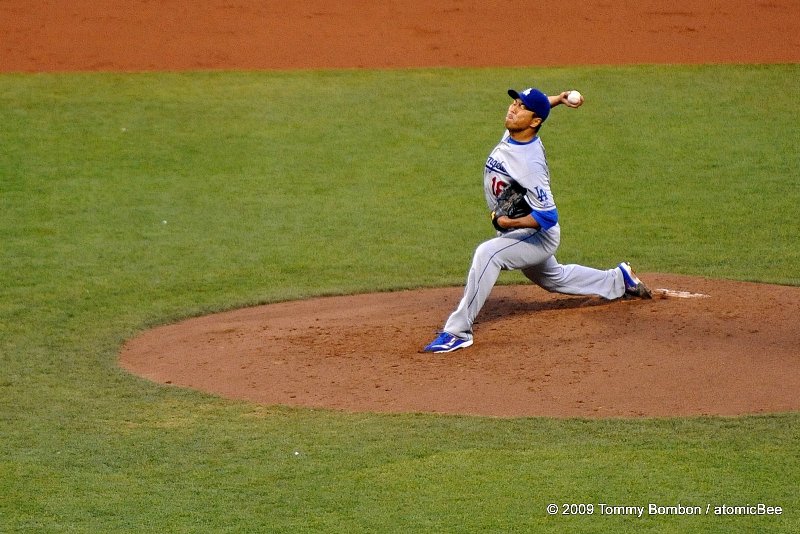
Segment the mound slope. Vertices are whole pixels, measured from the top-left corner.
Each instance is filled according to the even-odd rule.
[[[157,382],[197,389],[260,403],[378,412],[426,412],[496,416],[608,417],[613,416],[733,415],[800,410],[800,326],[800,288],[654,274],[644,275],[653,286],[709,295],[704,298],[659,297],[652,300],[606,301],[601,298],[554,295],[531,285],[497,286],[475,325],[476,342],[473,347],[447,355],[418,354],[461,297],[461,287],[323,298],[261,306],[196,318],[148,331],[124,345],[120,361],[123,368]]]

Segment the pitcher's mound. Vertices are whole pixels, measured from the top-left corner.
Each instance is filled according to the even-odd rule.
[[[419,354],[461,298],[461,287],[311,299],[242,309],[193,319],[147,331],[123,346],[121,366],[153,381],[207,391],[228,397],[261,403],[375,412],[426,412],[496,416],[608,417],[613,416],[733,415],[800,410],[800,288],[654,274],[644,276],[651,288],[661,289],[653,300],[606,301],[600,298],[553,295],[533,285],[496,286],[476,324],[474,346],[445,355]]]

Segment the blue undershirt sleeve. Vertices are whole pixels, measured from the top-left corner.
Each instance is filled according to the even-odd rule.
[[[541,230],[546,230],[552,227],[558,223],[558,213],[556,208],[551,210],[543,211],[537,211],[535,210],[531,212],[531,216],[536,220],[539,225]]]

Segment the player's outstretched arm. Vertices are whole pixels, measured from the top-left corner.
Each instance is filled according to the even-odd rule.
[[[568,91],[564,91],[558,94],[547,96],[550,102],[551,108],[556,106],[562,104],[568,107],[575,108],[580,107],[584,102],[584,97],[577,91],[570,90]],[[570,93],[575,93],[571,99],[570,97]]]

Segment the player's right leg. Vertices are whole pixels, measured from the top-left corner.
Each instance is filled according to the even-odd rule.
[[[474,254],[472,264],[467,276],[464,294],[458,306],[448,319],[443,331],[462,339],[472,340],[472,326],[495,284],[502,270],[522,269],[532,264],[540,263],[554,252],[558,245],[557,232],[554,237],[546,238],[534,230],[517,230],[487,241],[479,245]]]

